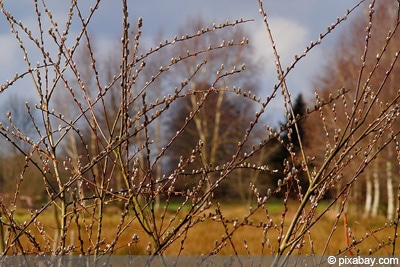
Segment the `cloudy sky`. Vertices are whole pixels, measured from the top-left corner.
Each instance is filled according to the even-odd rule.
[[[149,42],[156,39],[157,35],[161,32],[167,37],[171,38],[192,18],[201,16],[209,24],[242,19],[255,19],[246,25],[247,36],[256,48],[256,56],[264,59],[264,65],[262,85],[268,92],[276,81],[273,59],[266,32],[260,14],[257,0],[203,0],[199,1],[183,0],[132,0],[128,2],[133,26],[138,17],[142,17],[144,22],[143,31],[143,38]],[[329,25],[337,20],[335,18],[344,16],[347,10],[356,5],[360,1],[348,0],[270,0],[264,2],[264,8],[267,13],[282,61],[285,67],[292,62],[295,54],[301,54],[309,43],[318,39],[319,33],[324,33]],[[119,0],[102,0],[90,26],[90,31],[99,43],[103,44],[105,50],[109,49],[120,37],[122,17],[122,6]],[[319,47],[312,52],[298,67],[289,78],[289,85],[295,95],[300,91],[309,96],[314,92],[311,83],[312,79],[322,65],[324,57],[321,53],[326,53],[340,35],[342,26],[337,30]],[[16,72],[20,73],[27,69],[22,60],[22,54],[15,39],[11,33],[5,17],[1,13],[0,20],[0,83],[4,84],[5,80],[12,78]],[[28,27],[32,26],[33,33],[37,27],[37,22],[34,11],[33,0],[3,0],[5,9],[15,16],[17,20],[21,20]],[[59,25],[64,24],[70,1],[63,0],[46,1]],[[12,89],[21,93],[20,97],[26,97],[25,90],[30,85],[22,82]],[[94,4],[93,0],[83,0],[79,1],[82,12],[87,12],[90,6]],[[4,105],[4,101],[9,93],[0,93],[0,105]]]

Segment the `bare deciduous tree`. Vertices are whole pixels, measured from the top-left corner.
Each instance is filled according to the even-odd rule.
[[[398,171],[395,155],[396,147],[395,137],[397,133],[398,124],[394,117],[385,130],[381,129],[381,136],[374,136],[373,132],[366,131],[386,112],[389,120],[389,116],[393,116],[390,112],[395,112],[398,93],[396,75],[390,75],[398,71],[397,54],[399,49],[398,34],[397,28],[399,23],[395,10],[394,3],[392,3],[393,9],[384,7],[380,3],[379,7],[371,9],[367,17],[360,17],[343,35],[335,53],[335,57],[330,60],[316,85],[318,97],[328,100],[332,98],[333,90],[343,88],[349,92],[343,98],[343,104],[334,102],[322,109],[320,115],[323,119],[324,125],[315,122],[320,120],[315,115],[307,122],[312,130],[319,133],[322,138],[318,141],[314,136],[310,136],[314,141],[309,145],[314,149],[319,148],[322,154],[328,144],[332,147],[335,143],[331,139],[327,140],[324,136],[339,138],[340,132],[352,126],[362,129],[369,136],[362,139],[363,146],[371,146],[370,155],[382,154],[373,163],[365,167],[359,183],[366,186],[359,186],[353,195],[366,196],[361,199],[352,199],[356,202],[362,201],[365,205],[365,215],[377,216],[382,197],[383,182],[386,178],[386,198],[385,203],[388,208],[387,213],[388,217],[393,218],[394,206],[394,198],[393,173]],[[360,158],[349,165],[344,173],[345,177],[351,177],[360,170],[360,165],[364,159]],[[394,139],[392,143],[383,138],[384,134],[390,140]],[[371,139],[378,148],[372,148]],[[368,35],[365,39],[365,27]],[[351,118],[354,122],[349,125]],[[332,80],[332,75],[337,78]],[[348,183],[347,179],[342,183]],[[390,107],[394,108],[389,112]],[[360,120],[364,124],[359,124]]]

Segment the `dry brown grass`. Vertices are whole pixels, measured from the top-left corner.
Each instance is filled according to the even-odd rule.
[[[276,253],[278,230],[272,228],[265,234],[259,224],[267,221],[267,209],[269,218],[273,220],[274,224],[280,225],[283,204],[275,202],[257,211],[247,225],[238,228],[231,238],[226,241],[226,245],[219,251],[219,255],[269,255]],[[224,225],[228,225],[227,229],[233,230],[233,222],[236,218],[240,224],[243,220],[243,216],[249,213],[248,207],[238,204],[223,204],[221,210],[225,218],[221,220],[209,218],[204,221],[198,223],[190,229],[185,237],[183,249],[181,249],[182,237],[175,241],[164,251],[164,255],[208,255],[215,247],[215,242],[220,240],[227,235]],[[392,246],[383,246],[388,240],[388,236],[394,236],[393,227],[384,228],[386,221],[384,217],[371,219],[363,218],[359,213],[348,211],[347,216],[348,226],[354,239],[359,240],[368,234],[367,240],[357,245],[349,252],[345,252],[346,255],[355,254],[367,255],[370,249],[373,251],[382,246],[376,254],[381,255],[389,255],[392,251]],[[326,244],[330,233],[335,226],[336,216],[336,211],[329,210],[311,229],[303,242],[304,246],[299,254],[305,254],[314,253],[321,256],[326,246],[325,255],[334,255],[345,250],[346,246],[343,217],[340,218],[329,244]],[[117,243],[115,254],[122,254],[145,255],[150,239],[142,229],[131,213],[123,224],[126,228]],[[45,225],[44,233],[39,234],[38,227],[29,229],[40,245],[41,251],[48,252],[52,248],[56,229],[52,213],[44,212],[36,221],[36,226]],[[106,210],[102,230],[104,241],[101,248],[105,249],[110,241],[114,239],[117,231],[116,226],[120,221],[120,213],[117,207],[111,207]],[[98,228],[94,226],[91,234],[90,230],[91,218],[87,217],[79,219],[80,234],[84,245],[84,252],[89,246],[94,247],[95,241],[90,239]],[[80,254],[80,242],[78,236],[78,228],[76,222],[72,221],[68,231],[67,244],[75,244],[75,253]],[[20,240],[27,253],[39,253],[38,249],[33,247],[24,235]],[[288,210],[283,227],[287,227],[297,204],[293,201],[288,204]],[[29,214],[23,211],[18,211],[16,217],[18,221],[23,222],[29,220]],[[132,242],[132,237],[135,233],[140,236],[138,242]],[[317,212],[321,212],[327,206],[323,203]],[[166,215],[167,221],[175,214],[171,212]],[[376,229],[385,228],[375,233],[371,233],[370,229]],[[265,243],[265,237],[269,238],[270,246]],[[182,218],[178,216],[177,221]]]

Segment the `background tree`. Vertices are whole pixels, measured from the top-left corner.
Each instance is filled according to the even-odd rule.
[[[20,173],[23,172],[28,176],[30,184],[41,183],[42,179],[32,166],[27,165],[25,157],[23,153],[28,154],[33,141],[37,141],[38,137],[31,119],[38,119],[38,113],[33,109],[28,109],[29,105],[33,100],[29,98],[25,99],[13,93],[6,104],[1,107],[0,115],[1,126],[8,129],[13,134],[5,135],[6,139],[1,139],[0,144],[1,147],[0,152],[0,191],[4,199],[11,200],[13,199],[18,200],[11,192],[15,192],[18,187],[22,206],[33,208],[40,205],[45,190],[37,190],[28,184],[20,183],[19,181],[21,177]]]
[[[302,157],[301,152],[306,143],[307,139],[305,137],[306,133],[304,128],[304,124],[306,113],[306,104],[301,93],[295,98],[293,105],[293,114],[295,114],[295,118],[289,113],[285,114],[286,121],[280,125],[280,129],[275,129],[274,131],[279,134],[279,138],[276,139],[264,148],[266,151],[274,151],[270,154],[271,159],[265,163],[274,170],[269,176],[275,185],[281,177],[287,173],[287,167],[289,163],[299,171],[294,175],[294,179],[292,185],[293,187],[291,197],[297,197],[302,194],[301,188],[307,188],[307,174],[302,165]],[[295,119],[297,122],[297,129],[293,123]]]
[[[389,5],[380,3],[366,16],[362,16],[351,25],[339,40],[335,47],[334,56],[327,62],[324,70],[315,85],[317,97],[316,107],[320,110],[319,115],[313,114],[307,122],[307,128],[308,146],[311,151],[319,151],[315,155],[326,155],[333,146],[335,140],[340,139],[344,132],[348,131],[349,127],[354,127],[361,121],[366,122],[365,127],[360,125],[360,131],[364,131],[376,122],[376,118],[385,112],[389,112],[388,117],[392,116],[390,109],[397,102],[398,94],[398,80],[395,75],[389,75],[400,71],[400,67],[397,58],[400,46],[398,29],[399,17],[394,2]],[[393,198],[394,191],[393,184],[393,173],[398,172],[398,161],[395,156],[396,142],[391,142],[384,139],[376,140],[376,134],[373,130],[361,145],[370,148],[368,153],[371,157],[380,154],[373,164],[369,164],[361,176],[363,186],[357,184],[351,199],[360,205],[364,204],[365,215],[377,215],[383,189],[382,183],[386,180],[385,204],[388,208],[386,213],[391,219],[394,211]],[[361,156],[355,161],[343,173],[344,178],[342,186],[336,187],[337,192],[341,191],[345,183],[359,174],[363,159]],[[391,121],[386,130],[379,133],[390,141],[398,135],[398,121]],[[342,98],[342,103],[335,102],[323,108],[319,107],[322,102],[330,102],[340,88],[347,92]],[[378,147],[373,146],[376,142]]]
[[[186,172],[191,173],[202,168],[212,170],[217,167],[221,168],[223,164],[229,162],[249,124],[254,113],[255,105],[251,98],[257,94],[258,72],[260,62],[253,59],[253,47],[249,44],[245,46],[233,46],[225,50],[216,50],[189,60],[179,66],[176,70],[177,75],[171,76],[170,84],[176,84],[192,76],[195,71],[194,66],[203,62],[204,66],[199,70],[199,74],[189,80],[187,92],[189,96],[179,101],[177,106],[171,110],[171,114],[166,124],[166,131],[172,136],[186,124],[185,129],[177,138],[171,148],[168,158],[169,170],[173,170],[182,159],[186,159],[191,156],[191,152],[201,141],[201,154]],[[237,27],[219,36],[211,33],[181,44],[171,49],[171,57],[176,54],[180,55],[193,50],[205,50],[211,47],[216,47],[227,42],[234,43],[247,42],[243,29]],[[240,196],[240,192],[249,192],[248,185],[251,180],[248,175],[241,183],[237,182],[243,179],[239,172],[235,172],[232,176],[221,184],[215,193],[230,198]],[[246,61],[246,71],[239,76],[228,76],[218,80],[218,84],[212,84],[213,77],[207,73],[217,73],[217,77],[226,75],[226,68],[239,68]],[[199,29],[204,28],[205,22],[199,18],[191,23],[185,30],[195,32]],[[199,175],[190,175],[181,182],[181,189],[202,179]],[[216,178],[217,173],[209,172],[208,177],[209,181],[204,185],[205,191],[209,191],[211,185]],[[237,96],[237,90],[248,92],[249,99],[244,99]],[[256,140],[263,136],[251,136]],[[205,98],[204,105],[200,105]]]

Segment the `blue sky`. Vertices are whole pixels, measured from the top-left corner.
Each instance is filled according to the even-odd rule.
[[[143,31],[143,39],[150,43],[162,31],[166,38],[172,38],[186,22],[192,18],[200,16],[210,25],[228,20],[245,19],[256,20],[246,25],[247,36],[256,48],[255,56],[265,59],[262,82],[265,90],[272,90],[272,86],[276,81],[273,58],[264,26],[260,14],[257,0],[204,0],[200,1],[178,0],[128,0],[130,16],[134,27],[138,17],[142,17],[144,22]],[[329,25],[335,21],[337,17],[341,17],[359,1],[351,0],[271,0],[264,2],[264,8],[268,15],[277,46],[284,66],[289,65],[293,60],[295,54],[301,54],[309,43],[318,39],[319,33],[324,33]],[[98,42],[104,46],[104,50],[110,49],[120,37],[122,18],[122,4],[115,0],[102,0],[89,29]],[[342,26],[337,30],[319,47],[313,51],[297,68],[288,79],[288,83],[294,94],[302,92],[306,95],[311,95],[313,90],[311,81],[321,67],[329,47],[333,45],[336,39],[340,37]],[[8,25],[3,14],[0,18],[0,83],[4,84],[5,80],[12,78],[16,72],[22,73],[26,68],[21,59],[21,52],[15,39],[10,32]],[[33,0],[4,0],[4,7],[27,26],[36,28],[37,23],[33,6]],[[69,1],[61,0],[46,1],[59,25],[63,25],[68,11]],[[94,4],[93,0],[79,0],[82,12],[86,12]],[[22,82],[11,89],[19,91],[22,98],[26,96],[25,89],[30,85]],[[0,105],[4,105],[8,92],[0,94]]]

